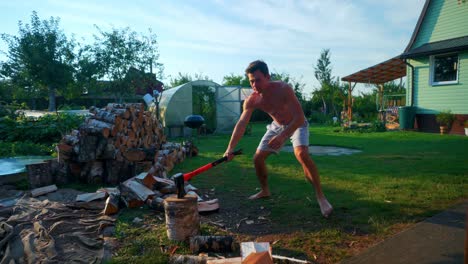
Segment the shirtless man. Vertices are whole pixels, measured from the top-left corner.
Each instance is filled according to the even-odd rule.
[[[290,138],[294,148],[294,153],[296,158],[302,166],[307,180],[312,184],[315,189],[315,194],[323,216],[328,217],[334,209],[323,194],[321,187],[319,174],[315,164],[309,155],[308,148],[309,144],[308,137],[309,139],[308,123],[298,100],[292,88],[286,83],[279,81],[271,81],[267,65],[262,61],[257,60],[251,63],[246,70],[247,77],[254,92],[245,100],[243,107],[243,112],[235,127],[224,156],[228,156],[228,160],[232,160],[234,156],[232,153],[235,147],[244,134],[246,127],[249,122],[254,109],[259,109],[269,114],[273,120],[271,124],[267,126],[267,131],[261,140],[254,156],[254,163],[257,176],[261,186],[261,191],[249,197],[249,199],[256,199],[270,196],[270,192],[267,179],[267,169],[265,161],[270,154],[278,152],[284,144],[287,138]]]

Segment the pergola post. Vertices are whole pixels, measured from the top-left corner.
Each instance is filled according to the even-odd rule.
[[[348,123],[350,124],[352,120],[352,89],[353,91],[351,81],[349,81],[348,84],[349,84],[348,89],[348,111],[347,109]]]
[[[384,95],[384,84],[378,84],[379,102],[379,113],[378,113],[380,121],[385,122],[386,118],[385,110],[383,105],[384,103],[383,97]]]

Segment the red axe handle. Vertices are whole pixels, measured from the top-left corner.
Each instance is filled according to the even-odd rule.
[[[211,163],[205,165],[191,172],[185,173],[183,177],[184,177],[184,181],[188,181],[189,180],[193,177],[212,168],[213,167],[223,162],[227,161],[227,157],[223,157]],[[235,151],[231,154],[235,155],[239,155],[242,154],[242,150],[240,149]]]

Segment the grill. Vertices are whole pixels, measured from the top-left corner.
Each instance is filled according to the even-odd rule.
[[[204,119],[201,115],[190,115],[186,117],[184,121],[185,126],[186,126],[193,129],[197,129],[204,124],[205,120]]]

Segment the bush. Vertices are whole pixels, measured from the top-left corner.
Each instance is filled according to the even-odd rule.
[[[455,115],[450,112],[452,111],[449,110],[447,111],[442,111],[437,114],[436,115],[436,121],[442,126],[446,126],[450,129],[451,125],[455,119]]]
[[[63,113],[53,114],[43,116],[37,119],[29,117],[20,116],[15,119],[8,117],[0,118],[0,140],[9,142],[20,141],[29,141],[35,143],[49,144],[56,143],[60,140],[62,136],[68,133],[73,129],[77,129],[83,121],[85,117],[76,115]]]
[[[364,126],[360,126],[356,123],[353,122],[349,127],[343,127],[340,132],[349,133],[366,133],[381,132],[385,132],[386,130],[385,124],[379,120],[377,120],[368,125]]]
[[[0,142],[0,157],[4,157],[23,156],[27,155],[42,156],[52,155],[54,151],[54,146],[48,146],[43,144],[39,144],[28,141],[24,142]]]
[[[0,101],[0,118],[5,117],[9,117],[14,119],[18,116],[17,111],[17,110],[21,110],[28,109],[27,105],[24,103],[22,103],[20,104],[15,101],[14,101],[10,104],[5,103]]]
[[[58,110],[86,110],[86,107],[74,104],[75,103],[72,103],[68,104],[63,104],[58,107]]]
[[[310,123],[329,124],[333,124],[333,117],[332,115],[328,115],[318,112],[312,112],[308,117],[309,124]]]

